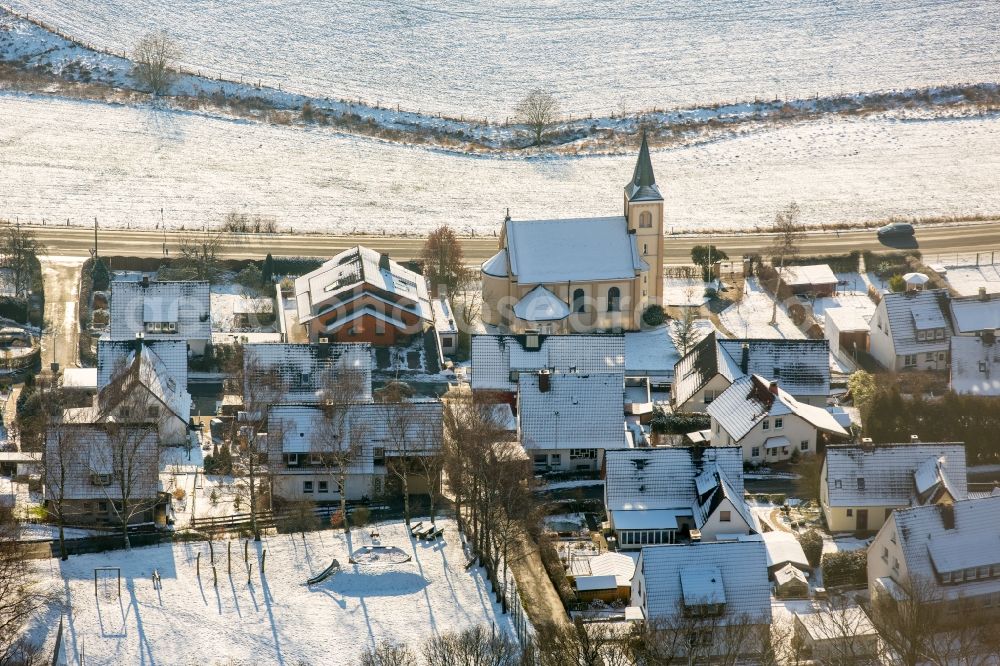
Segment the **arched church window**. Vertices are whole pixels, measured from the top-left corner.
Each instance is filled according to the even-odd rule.
[[[652,216],[650,212],[645,211],[640,214],[639,219],[639,228],[652,228]]]
[[[620,289],[617,287],[611,287],[608,291],[608,312],[616,312],[620,311]]]
[[[573,294],[573,311],[579,313],[583,313],[585,309],[585,295],[583,289],[576,289]]]

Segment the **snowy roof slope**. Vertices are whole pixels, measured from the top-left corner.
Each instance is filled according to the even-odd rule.
[[[666,325],[643,331],[624,332],[625,362],[625,373],[630,376],[657,376],[672,379],[674,375],[674,367],[680,358],[673,339],[670,334],[670,327]]]
[[[473,335],[471,345],[472,388],[478,390],[491,390],[516,391],[517,380],[511,373],[530,372],[547,369],[554,373],[566,373],[574,370],[580,374],[611,373],[620,375],[624,383],[625,352],[624,339],[621,334],[582,334],[578,335],[539,335],[539,349],[527,350],[527,335]]]
[[[518,386],[518,414],[522,444],[527,449],[561,449],[580,448],[621,449],[627,446],[624,421],[624,390],[621,374],[557,374],[548,375],[549,389],[542,390],[539,376],[526,374],[520,376]]]
[[[513,309],[516,316],[520,319],[527,321],[553,321],[565,319],[570,313],[569,307],[553,293],[542,285],[538,285],[515,304]]]
[[[867,450],[860,445],[828,446],[825,463],[829,505],[834,506],[903,506],[911,504],[917,490],[914,473],[928,460],[941,460],[950,487],[960,500],[967,496],[966,454],[964,445],[944,443],[920,443],[916,444],[881,444]]]
[[[188,363],[187,344],[185,340],[154,339],[144,341],[143,345],[153,351],[163,363],[168,373],[178,384],[186,389],[188,382]],[[134,351],[136,342],[127,340],[113,341],[102,337],[98,342],[97,386],[99,390],[109,383],[115,370],[124,366]]]
[[[800,543],[794,534],[776,530],[760,534],[767,550],[767,564],[769,568],[778,565],[789,563],[805,568],[811,568]]]
[[[142,282],[124,281],[114,281],[111,285],[110,320],[110,338],[117,341],[134,340],[137,333],[143,333],[147,339],[166,339],[207,340],[211,338],[210,289],[208,281],[150,281],[146,287]],[[177,333],[163,332],[146,332],[144,323],[155,321],[164,322],[177,321]]]
[[[828,396],[830,380],[829,341],[822,339],[817,340],[807,339],[719,339],[718,343],[738,367],[741,361],[743,344],[747,345],[749,350],[747,374],[757,374],[779,382],[782,389],[793,395],[802,396]]]
[[[948,323],[943,314],[943,308],[947,307],[948,293],[943,290],[926,290],[884,294],[883,301],[888,319],[888,324],[897,355],[934,351],[947,348],[950,334]],[[945,328],[944,339],[917,340],[917,330]]]
[[[818,285],[837,284],[838,280],[836,276],[828,264],[813,264],[815,265],[788,266],[779,271],[781,277],[781,281],[790,286],[799,286]]]
[[[986,344],[983,338],[974,336],[952,336],[951,341],[951,362],[950,384],[953,391],[962,394],[993,396],[1000,395],[1000,344]]]
[[[678,448],[660,447],[659,448],[610,451],[606,453],[605,501],[608,511],[657,510],[679,508],[689,509],[699,501],[699,496],[715,487],[715,481],[702,491],[696,485],[696,479],[710,468],[722,470],[741,500],[744,486],[742,452],[739,447]]]
[[[283,391],[282,403],[313,403],[319,400],[319,396],[330,373],[349,371],[360,373],[363,392],[357,399],[363,401],[371,401],[371,346],[367,343],[334,343],[322,345],[283,343],[254,343],[244,345],[244,367],[247,372],[244,382],[244,393],[246,397],[250,385],[260,382],[265,376],[279,378]]]
[[[983,300],[977,297],[962,299],[951,299],[950,306],[956,334],[967,334],[982,331],[995,331],[1000,329],[1000,299]]]
[[[637,271],[647,270],[648,266],[639,256],[634,235],[628,233],[626,218],[621,216],[592,218],[521,221],[507,220],[506,235],[511,271],[519,284],[543,284],[570,280],[579,281],[634,279]]]

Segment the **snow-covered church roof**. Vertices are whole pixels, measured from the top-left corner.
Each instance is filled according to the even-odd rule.
[[[562,320],[570,314],[570,309],[565,303],[549,290],[540,284],[523,297],[513,308],[516,316],[520,319],[527,321],[547,321]]]

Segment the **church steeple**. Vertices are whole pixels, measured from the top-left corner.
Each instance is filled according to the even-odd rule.
[[[642,201],[662,201],[662,197],[656,184],[650,157],[646,134],[644,130],[639,153],[631,181],[625,187],[626,196],[629,202]]]

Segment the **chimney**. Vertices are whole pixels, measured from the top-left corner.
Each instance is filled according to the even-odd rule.
[[[749,345],[747,342],[743,342],[741,350],[741,354],[740,367],[743,374],[745,375],[748,373],[749,363]]]
[[[543,369],[538,372],[538,384],[540,393],[545,393],[549,392],[550,388],[550,382],[551,378],[549,370]]]
[[[982,343],[986,346],[992,346],[996,341],[996,335],[994,330],[989,330],[982,333]]]
[[[911,434],[910,437],[910,443],[912,444],[916,444],[920,442],[919,436],[915,434]]]
[[[149,276],[147,275],[143,275],[142,279],[141,284],[143,288],[148,288],[149,286]]]
[[[390,261],[389,254],[385,253],[381,253],[379,262],[379,266],[380,270],[389,271],[390,269]]]
[[[525,348],[529,351],[537,351],[540,347],[540,341],[538,329],[530,329],[525,331]]]
[[[874,450],[874,446],[873,441],[871,437],[862,437],[861,442],[862,449],[868,451]]]
[[[774,395],[778,395],[778,383],[775,381],[771,381],[768,388],[769,392]]]
[[[982,301],[988,301],[989,297],[987,293],[987,290],[985,286],[980,286],[978,290],[979,300]]]

